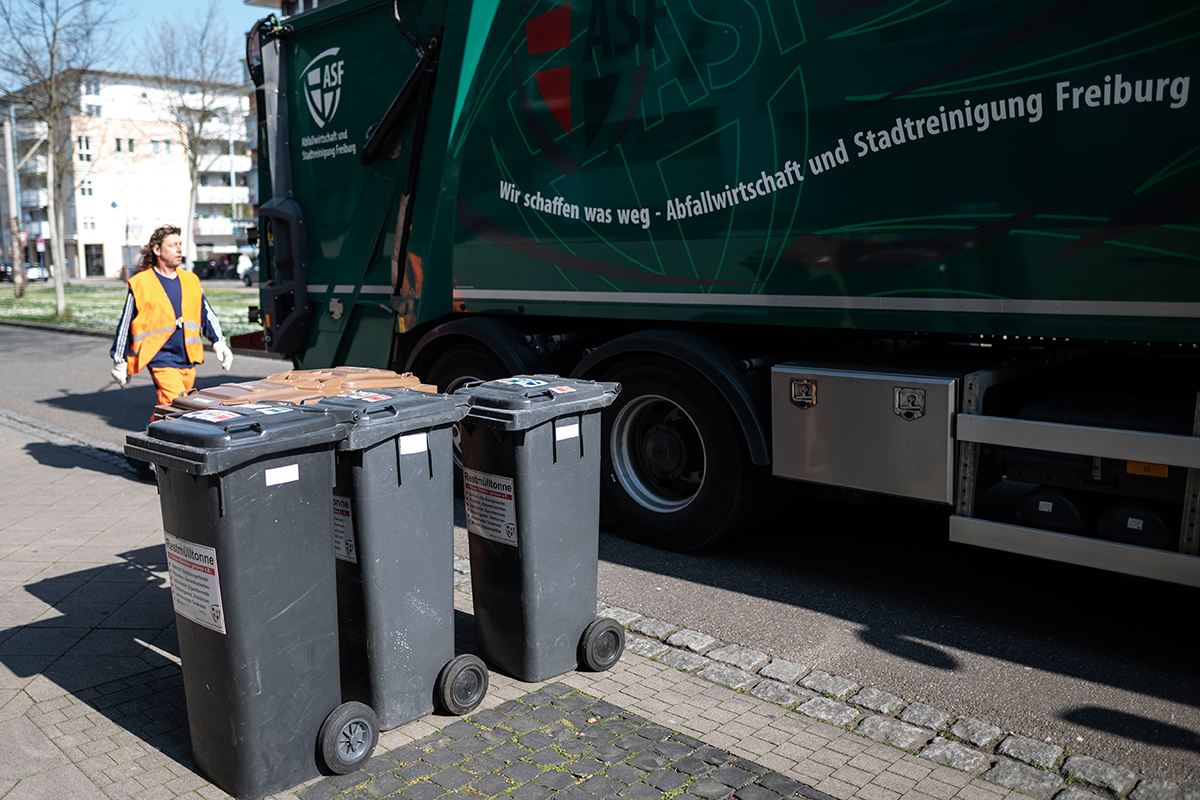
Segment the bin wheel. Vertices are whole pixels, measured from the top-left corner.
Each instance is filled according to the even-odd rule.
[[[579,664],[589,671],[599,672],[608,670],[617,663],[623,652],[625,644],[625,635],[622,627],[616,620],[609,618],[599,618],[588,625],[583,632],[579,647]]]
[[[436,697],[441,708],[448,713],[458,716],[464,715],[477,708],[486,695],[489,684],[488,671],[484,663],[475,655],[460,655],[447,663],[438,676],[435,688]]]
[[[378,740],[379,728],[377,714],[368,706],[358,702],[349,702],[339,706],[327,717],[320,729],[319,744],[324,763],[334,774],[347,774],[357,769],[369,759]]]

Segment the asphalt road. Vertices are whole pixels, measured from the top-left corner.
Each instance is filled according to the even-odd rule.
[[[772,507],[747,535],[695,555],[676,555],[645,548],[606,532],[601,535],[600,596],[609,603],[939,707],[957,717],[972,717],[1161,778],[1200,789],[1200,681],[1194,639],[1200,591],[952,544],[946,540],[944,510],[891,501],[863,507],[808,496],[798,484],[779,482]],[[139,375],[122,391],[109,379],[108,340],[0,325],[0,407],[120,445],[127,432],[143,429],[154,403],[150,379]],[[237,356],[232,373],[223,373],[213,358],[199,369],[198,385],[259,378],[288,366],[276,360]]]

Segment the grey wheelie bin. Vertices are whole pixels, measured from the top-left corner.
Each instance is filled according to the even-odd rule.
[[[487,667],[474,654],[455,657],[453,591],[453,428],[469,409],[468,398],[396,388],[356,391],[314,402],[306,409],[335,417],[347,431],[338,447],[334,504],[334,527],[343,699],[360,701],[374,709],[384,731],[433,712],[435,703],[447,712],[462,715],[476,708],[487,693]]]
[[[379,733],[374,711],[360,703],[342,703],[334,559],[330,555],[335,447],[345,432],[330,415],[306,413],[294,406],[249,405],[196,411],[151,424],[146,433],[129,435],[124,452],[156,465],[193,754],[200,772],[226,792],[238,798],[258,798],[277,793],[320,774],[322,764],[333,772],[348,772],[369,758]]]
[[[624,631],[614,619],[596,619],[599,497],[600,411],[615,399],[620,384],[566,379],[551,375],[523,375],[464,387],[455,393],[473,398],[472,408],[460,425],[476,630],[480,654],[490,664],[522,680],[539,681],[582,667],[596,671],[610,668],[619,659],[624,647]]]

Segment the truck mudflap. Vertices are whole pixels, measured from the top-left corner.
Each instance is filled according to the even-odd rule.
[[[271,246],[273,280],[270,285],[263,285],[260,294],[263,306],[264,337],[269,351],[287,353],[299,350],[304,344],[311,323],[312,311],[308,299],[307,281],[309,261],[303,214],[298,203],[294,199],[277,197],[260,207],[260,216],[268,226],[268,235]]]

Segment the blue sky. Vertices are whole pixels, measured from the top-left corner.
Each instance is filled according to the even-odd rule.
[[[128,20],[117,33],[125,40],[113,57],[112,62],[104,65],[108,69],[141,71],[137,64],[137,54],[140,48],[153,45],[155,30],[162,24],[177,23],[202,17],[207,8],[208,0],[115,0],[113,8],[117,15]],[[258,6],[246,6],[242,0],[216,0],[218,9],[223,15],[232,37],[236,38],[238,52],[242,49],[243,36],[255,22],[271,13],[271,9]]]

